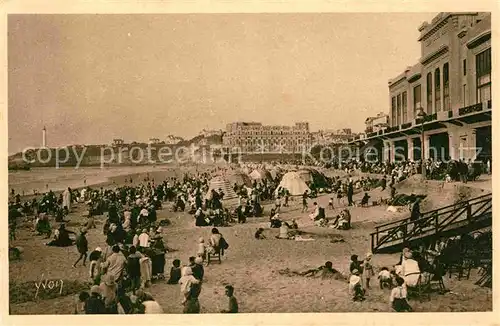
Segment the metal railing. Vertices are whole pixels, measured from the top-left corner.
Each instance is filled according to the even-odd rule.
[[[485,214],[492,212],[492,195],[489,194],[427,212],[422,213],[419,219],[413,220],[410,218],[387,223],[375,227],[375,232],[371,233],[371,246],[373,253],[380,249],[385,245],[390,245],[403,243],[407,243],[412,240],[429,235],[438,235],[448,228],[453,229],[453,225],[466,224],[470,224]]]

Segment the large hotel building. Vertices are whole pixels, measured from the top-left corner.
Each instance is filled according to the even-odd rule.
[[[309,129],[309,124],[306,122],[298,122],[291,126],[272,125],[266,126],[261,123],[255,122],[235,122],[227,125],[225,134],[223,136],[223,146],[227,148],[231,151],[238,151],[244,153],[300,153],[303,151],[308,151],[312,145],[312,135]]]
[[[412,160],[421,159],[421,140],[425,141],[423,147],[425,158],[449,159],[471,159],[484,160],[491,157],[491,112],[492,108],[491,63],[491,13],[464,12],[462,13],[440,13],[430,22],[425,22],[419,27],[421,50],[421,57],[418,63],[408,67],[400,74],[388,81],[389,95],[388,126],[384,129],[368,131],[365,135],[356,137],[352,143],[363,148],[376,148],[380,159],[393,161],[403,157]]]

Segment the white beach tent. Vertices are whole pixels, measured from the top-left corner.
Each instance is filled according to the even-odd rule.
[[[310,189],[302,179],[297,172],[287,172],[283,177],[277,189],[276,188],[276,193],[278,193],[280,189],[284,188],[289,191],[290,195],[295,196],[302,195],[306,190],[310,192]]]

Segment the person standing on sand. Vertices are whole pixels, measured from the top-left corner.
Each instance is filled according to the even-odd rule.
[[[354,205],[353,196],[354,191],[353,188],[353,184],[352,180],[350,180],[348,185],[347,190],[348,206],[352,206]]]
[[[87,229],[82,229],[79,235],[76,239],[76,246],[78,251],[80,255],[76,262],[74,263],[72,267],[76,268],[77,263],[83,258],[83,266],[85,266],[86,258],[87,260],[88,245],[88,241],[86,238]]]
[[[308,191],[306,190],[305,190],[302,196],[302,211],[303,213],[307,211],[308,207],[307,202],[308,195]]]

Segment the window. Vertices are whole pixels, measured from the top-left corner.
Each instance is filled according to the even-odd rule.
[[[491,48],[482,52],[476,56],[476,66],[477,88],[477,103],[491,100]]]
[[[407,121],[407,101],[407,92],[403,92],[402,95],[402,123],[406,123]]]
[[[427,114],[432,114],[432,101],[433,103],[432,94],[432,73],[429,72],[427,75]]]
[[[441,93],[440,74],[440,70],[438,67],[435,71],[435,77],[434,75],[435,83],[435,112],[437,112],[441,111]]]
[[[397,121],[396,125],[400,125],[401,123],[401,94],[398,94],[397,97]]]
[[[391,122],[392,126],[395,126],[396,124],[396,97],[392,97],[392,104],[391,109],[392,117]]]
[[[463,61],[463,76],[466,76],[467,72],[467,62],[465,58]]]
[[[443,67],[443,99],[444,111],[449,111],[451,107],[450,101],[449,90],[449,64],[445,63]]]
[[[413,108],[414,116],[416,119],[418,112],[418,111],[421,106],[421,85],[418,85],[413,88]]]
[[[463,107],[466,107],[468,105],[468,101],[467,86],[465,83],[463,86]]]

